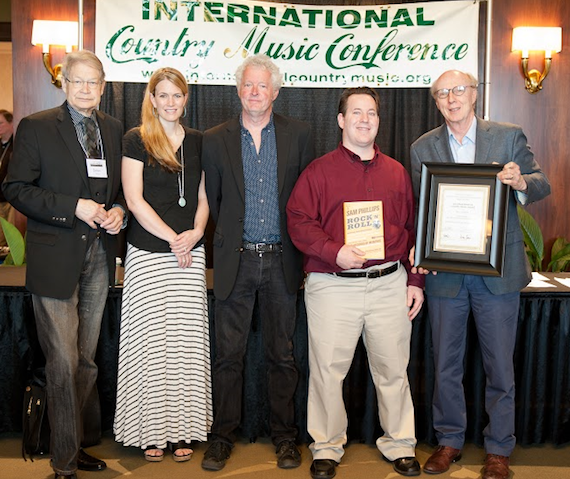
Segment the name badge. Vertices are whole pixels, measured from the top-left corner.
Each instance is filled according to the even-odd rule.
[[[91,178],[108,178],[107,172],[106,159],[96,159],[86,158],[88,176]]]

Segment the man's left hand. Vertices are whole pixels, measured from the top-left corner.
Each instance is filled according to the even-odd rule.
[[[118,234],[120,232],[123,222],[124,212],[122,208],[116,207],[112,207],[108,212],[107,219],[100,224],[101,228],[105,229],[107,233],[114,235]]]
[[[415,317],[416,317],[420,310],[424,301],[423,289],[419,288],[420,287],[410,285],[407,289],[407,305],[410,309],[408,315],[411,322]]]
[[[503,184],[510,185],[512,189],[523,192],[527,190],[527,184],[521,173],[519,165],[511,161],[504,166],[502,171],[496,175]]]

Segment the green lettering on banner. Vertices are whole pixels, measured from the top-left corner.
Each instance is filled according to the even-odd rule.
[[[222,14],[221,8],[223,7],[223,3],[219,2],[204,2],[204,21],[209,22],[216,22],[223,23],[224,21]]]
[[[234,23],[236,18],[240,18],[242,23],[249,23],[249,19],[248,17],[249,11],[249,7],[247,6],[229,3],[227,6],[227,11],[228,23]]]
[[[279,26],[292,26],[301,28],[302,27],[300,19],[297,12],[295,8],[286,8],[286,9],[280,21]]]
[[[382,9],[380,13],[381,15],[379,18],[375,11],[371,10],[366,10],[365,21],[365,28],[371,28],[373,21],[378,27],[382,28],[386,28],[388,25],[388,12],[386,9]]]
[[[216,41],[194,40],[187,38],[188,28],[182,29],[172,49],[170,49],[170,41],[161,39],[145,39],[141,38],[137,39],[127,35],[136,31],[133,25],[126,25],[118,30],[111,38],[105,47],[106,55],[114,63],[121,64],[139,60],[150,64],[158,61],[158,57],[177,56],[188,57],[188,64],[190,69],[197,68],[200,63],[208,56]]]
[[[325,21],[325,28],[330,29],[332,29],[333,25],[333,12],[330,10],[326,10]]]
[[[252,54],[264,53],[272,59],[291,60],[291,59],[311,61],[318,55],[319,45],[318,43],[296,45],[293,41],[287,44],[273,42],[265,43],[269,27],[265,27],[256,38],[257,26],[249,31],[246,36],[237,47],[233,49],[229,47],[224,50],[224,56],[229,59],[241,52],[241,55],[245,57],[248,52]],[[308,42],[309,38],[304,38],[302,42]]]
[[[142,2],[142,19],[144,20],[148,20],[150,17],[150,0],[141,0]]]
[[[360,13],[355,10],[342,10],[337,16],[337,24],[340,28],[349,29],[356,28],[360,24],[361,18]],[[352,16],[352,22],[348,24],[345,20],[347,16]]]
[[[196,82],[211,80],[218,82],[227,80],[225,69],[221,64],[213,66],[203,62],[221,42],[224,58],[241,57],[262,53],[277,61],[283,61],[294,70],[289,75],[289,82],[316,86],[320,83],[338,84],[399,84],[429,84],[428,65],[433,61],[450,63],[472,58],[471,44],[461,42],[463,38],[471,40],[471,34],[452,29],[453,36],[448,40],[437,43],[445,32],[433,28],[443,8],[417,7],[394,5],[347,6],[340,7],[260,2],[250,2],[242,0],[140,0],[141,18],[134,19],[134,25],[115,24],[106,36],[105,55],[116,65],[140,60],[149,65],[169,58],[184,58],[181,71]],[[319,69],[324,66],[329,72],[312,73],[312,66],[302,67],[318,59]],[[354,68],[356,73],[346,76],[336,74],[340,71]],[[142,76],[151,73],[154,66],[139,70]],[[112,16],[112,0],[100,0],[109,4],[107,14]],[[209,31],[208,23],[223,24]],[[464,11],[462,6],[448,11]],[[323,30],[334,30],[333,36]],[[178,25],[173,32],[170,25]],[[415,67],[406,69],[406,63]],[[291,35],[291,26],[296,34]]]
[[[192,23],[195,19],[194,11],[195,13],[195,7],[200,5],[200,1],[198,0],[180,0],[180,6],[188,8],[187,9],[187,16],[186,20]]]
[[[454,42],[441,48],[436,44],[399,44],[393,43],[399,31],[393,28],[381,40],[374,51],[369,44],[355,44],[350,41],[354,39],[354,34],[341,35],[330,44],[325,54],[325,61],[328,66],[336,70],[360,66],[367,69],[374,68],[381,68],[380,64],[376,63],[376,59],[380,58],[383,62],[390,61],[397,61],[406,56],[409,61],[430,59],[435,60],[440,58],[447,61],[452,58],[459,60],[467,54],[468,44],[462,44],[459,48]]]
[[[400,53],[402,53],[402,51],[409,50],[411,46],[408,44],[399,44],[397,47],[397,51],[394,56],[394,61],[398,61],[400,58]]]
[[[428,44],[424,44],[424,52],[422,55],[421,59],[424,60],[426,59],[429,53],[429,49],[433,47],[433,52],[430,57],[431,61],[437,59],[437,55],[439,47],[437,44],[432,45]]]
[[[250,30],[242,42],[238,46],[234,51],[228,46],[224,51],[224,56],[227,58],[231,58],[235,56],[239,51],[244,58],[246,58],[248,51],[255,51],[255,45],[262,43],[270,27],[265,27],[263,31],[255,39],[255,35],[257,31],[257,26]]]
[[[442,55],[442,59],[444,60],[448,60],[453,57],[455,48],[457,46],[454,44],[448,44],[443,50]]]
[[[154,20],[160,20],[162,12],[166,16],[168,20],[172,21],[177,19],[177,3],[175,2],[169,1],[170,7],[166,5],[166,0],[155,0],[155,7]]]
[[[301,11],[303,14],[308,16],[308,27],[311,28],[316,28],[316,23],[317,15],[322,15],[324,10],[305,9]]]
[[[384,49],[383,49],[381,57],[383,61],[386,61],[390,59],[393,55],[394,50],[396,50],[396,46],[392,44],[390,44]]]
[[[403,25],[408,26],[414,26],[413,22],[410,17],[407,9],[398,9],[390,26],[395,27]]]
[[[417,25],[420,26],[431,26],[435,24],[435,20],[424,20],[424,9],[425,8],[421,7],[417,9]]]
[[[467,55],[469,47],[468,46],[466,43],[464,43],[458,46],[455,56],[456,61],[457,60],[460,60],[464,58]]]
[[[413,61],[417,59],[423,48],[421,44],[415,44],[410,48],[408,56],[408,59]]]
[[[267,13],[263,7],[256,5],[254,8],[253,24],[260,24],[262,18],[266,24],[274,26],[276,23],[276,18],[277,14],[276,7],[269,7],[269,13]]]

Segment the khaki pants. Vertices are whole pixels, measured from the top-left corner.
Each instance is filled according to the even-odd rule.
[[[400,267],[396,272],[379,278],[343,278],[324,273],[309,273],[305,285],[305,298],[308,322],[309,342],[309,366],[310,370],[307,419],[308,430],[314,441],[310,446],[314,459],[330,459],[340,462],[346,442],[347,416],[342,395],[342,385],[351,365],[358,340],[362,335],[367,352],[370,369],[377,393],[379,419],[385,434],[377,440],[377,447],[387,459],[392,460],[402,457],[415,456],[415,437],[414,412],[407,374],[410,350],[411,322],[407,315],[407,274],[404,267]]]

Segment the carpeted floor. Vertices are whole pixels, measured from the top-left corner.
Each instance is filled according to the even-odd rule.
[[[137,448],[125,448],[115,442],[111,435],[107,434],[100,445],[91,448],[87,451],[107,461],[108,469],[100,472],[78,472],[78,479],[113,479],[117,478],[142,479],[220,479],[224,478],[237,479],[309,479],[310,453],[306,447],[302,446],[303,464],[296,470],[281,470],[276,467],[276,460],[273,447],[268,439],[261,439],[256,444],[237,443],[224,470],[217,472],[206,472],[201,469],[200,464],[206,445],[196,447],[193,459],[186,463],[175,463],[168,453],[162,463],[150,463],[144,460],[142,453]],[[517,447],[512,457],[512,479],[570,479],[570,444],[560,447],[549,445],[529,447]],[[381,459],[379,452],[371,445],[351,444],[347,447],[343,461],[337,469],[337,479],[395,479],[403,477],[393,471],[392,466]],[[25,462],[21,459],[20,438],[17,434],[0,435],[0,479],[53,479],[48,457]],[[480,475],[484,454],[483,450],[473,445],[466,445],[461,462],[453,465],[447,473],[436,476],[422,475],[427,478],[477,479]],[[417,457],[422,465],[433,450],[429,445],[420,444],[417,449]]]

